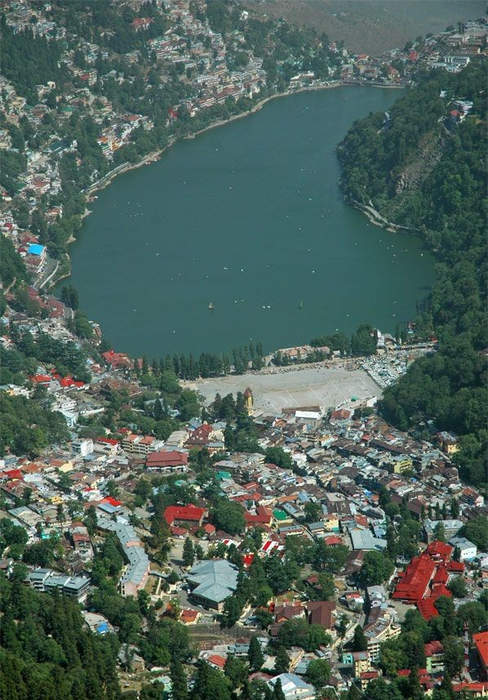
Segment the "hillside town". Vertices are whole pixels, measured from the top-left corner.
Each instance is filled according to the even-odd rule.
[[[56,605],[75,604],[85,631],[110,645],[116,657],[116,677],[125,698],[189,700],[211,697],[283,700],[432,698],[437,699],[488,697],[488,513],[483,486],[467,484],[459,436],[427,419],[404,431],[386,421],[380,409],[385,390],[395,385],[418,358],[438,356],[438,338],[417,338],[413,321],[399,338],[363,325],[361,338],[368,352],[339,349],[320,343],[280,349],[267,355],[253,347],[211,371],[212,356],[191,357],[133,358],[108,344],[99,325],[81,312],[76,289],[67,285],[57,297],[49,289],[69,272],[69,246],[80,229],[91,197],[121,172],[154,159],[177,140],[256,109],[269,98],[302,90],[351,85],[410,87],[419,71],[441,70],[455,73],[487,52],[488,25],[485,17],[417,40],[380,58],[353,54],[338,43],[291,28],[284,22],[269,23],[236,5],[231,12],[210,11],[204,0],[103,1],[112,25],[93,6],[88,14],[98,33],[74,19],[61,3],[0,0],[2,42],[32,41],[41,81],[33,83],[2,55],[0,81],[0,597],[23,601],[27,591],[41,593]],[[267,401],[250,384],[265,376],[278,386],[285,375],[326,368],[362,373],[367,380],[358,395],[325,385],[321,400],[297,401],[287,386],[280,404]],[[440,122],[449,132],[470,118],[473,103],[460,94],[441,94],[445,108]],[[0,645],[17,654],[12,631],[21,624],[1,610]],[[232,393],[198,392],[206,377],[233,379]],[[54,640],[37,657],[63,659]]]
[[[326,698],[393,674],[405,679],[411,671],[389,657],[406,624],[432,625],[449,608],[463,623],[462,643],[453,649],[453,637],[431,640],[419,648],[418,682],[427,693],[440,686],[448,671],[454,691],[461,689],[475,697],[486,692],[486,632],[475,632],[474,610],[486,620],[486,593],[488,562],[485,501],[479,490],[462,484],[455,461],[457,436],[431,430],[416,438],[391,427],[373,409],[377,397],[328,410],[320,406],[285,407],[277,416],[254,411],[254,395],[243,383],[240,395],[217,398],[198,416],[183,420],[184,407],[169,407],[163,392],[148,391],[148,377],[157,378],[161,387],[170,379],[170,371],[147,368],[110,349],[100,354],[100,363],[86,362],[92,378],[83,381],[60,375],[49,362],[37,367],[25,386],[7,385],[0,388],[10,396],[42,392],[49,407],[63,415],[69,427],[69,438],[44,448],[35,458],[10,452],[0,460],[1,529],[4,545],[1,569],[10,577],[23,560],[25,583],[42,592],[55,592],[79,600],[87,624],[98,634],[107,634],[123,625],[97,595],[97,562],[112,541],[120,552],[114,580],[122,598],[145,599],[160,620],[168,616],[186,626],[194,646],[193,664],[203,660],[220,673],[227,673],[231,662],[248,659],[251,639],[258,639],[261,662],[248,679],[265,683],[272,690],[279,679],[285,698],[316,698],[312,671],[319,659],[327,672],[321,683]],[[117,404],[119,417],[139,409],[143,416],[171,416],[175,429],[163,437],[142,433],[136,426],[99,428]],[[171,679],[142,654],[135,639],[130,643],[131,663],[121,660],[121,672],[127,687],[137,688],[148,673],[171,693]],[[44,303],[51,316],[38,326],[60,336],[65,310],[46,296]],[[255,451],[243,450],[236,435],[239,424],[253,427]],[[257,593],[244,595],[241,590],[245,580],[263,580]],[[26,328],[28,320],[15,319]]]
[[[235,29],[224,25],[224,32],[215,31],[216,20],[205,13],[205,3],[186,0],[162,0],[151,4],[151,16],[142,16],[147,3],[136,1],[123,3],[132,20],[124,28],[129,38],[115,50],[105,36],[97,45],[74,32],[57,3],[34,4],[24,0],[4,0],[1,4],[5,22],[3,31],[13,39],[30,33],[57,62],[60,80],[51,80],[29,87],[36,99],[27,100],[20,90],[24,86],[13,73],[0,74],[0,151],[4,173],[0,181],[0,232],[10,240],[25,262],[37,289],[48,287],[69,272],[68,246],[87,211],[83,201],[74,202],[69,183],[74,175],[86,200],[115,176],[146,159],[152,160],[181,136],[187,136],[214,123],[259,107],[262,101],[277,94],[351,84],[390,87],[409,86],[418,71],[441,69],[453,72],[461,70],[475,57],[486,54],[488,26],[484,18],[421,39],[381,57],[354,55],[334,41],[316,40],[315,45],[307,45],[308,37],[299,35],[296,41],[304,43],[284,59],[272,61],[256,52],[260,22],[243,9],[232,19]],[[450,111],[453,120],[463,118],[470,108],[452,104]],[[161,99],[167,106],[164,115],[154,102]],[[72,129],[80,119],[85,121],[83,130]],[[122,107],[139,103],[142,112]],[[283,22],[283,33],[289,31]]]

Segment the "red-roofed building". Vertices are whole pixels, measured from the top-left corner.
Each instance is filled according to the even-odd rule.
[[[449,578],[449,574],[446,568],[442,566],[438,568],[432,581],[433,585],[433,586],[441,584],[445,584],[447,583]]]
[[[38,374],[39,375],[34,375],[29,377],[30,381],[37,384],[48,384],[52,381],[52,377],[48,375],[44,375]]]
[[[21,470],[17,469],[14,469],[4,472],[7,476],[9,480],[18,479],[22,480],[23,479],[23,475]]]
[[[245,511],[244,515],[246,523],[246,527],[253,527],[259,525],[270,525],[272,520],[272,515],[271,510],[261,505],[259,505],[256,510],[256,514],[250,513],[247,511]]]
[[[183,609],[180,615],[180,619],[182,623],[187,624],[195,623],[200,615],[200,612],[196,610],[190,609]]]
[[[225,666],[226,660],[225,658],[219,655],[215,654],[210,656],[209,656],[207,660],[209,664],[213,666],[218,669],[223,670]]]
[[[205,509],[191,505],[185,506],[168,506],[165,510],[163,516],[168,525],[180,525],[184,523],[201,527],[205,513]]]
[[[153,22],[153,18],[149,17],[137,17],[132,21],[131,25],[133,29],[137,32],[143,30],[147,30],[152,22]]]
[[[430,690],[433,688],[434,684],[426,668],[418,669],[418,676],[420,685],[426,690]],[[399,677],[410,677],[411,669],[401,669],[396,672]]]
[[[478,682],[462,682],[457,684],[453,684],[453,691],[456,693],[460,693],[469,694],[470,697],[481,698],[488,697],[488,682]]]
[[[333,546],[342,545],[343,541],[341,537],[337,535],[330,535],[323,538],[324,542],[327,546]]]
[[[438,561],[446,562],[450,561],[454,548],[448,544],[439,540],[435,540],[430,543],[426,548],[425,553],[429,555],[433,560]]]
[[[454,561],[450,561],[447,565],[447,570],[451,573],[455,572],[456,573],[460,573],[464,572],[465,568],[465,564],[462,562]]]
[[[392,597],[408,603],[416,604],[424,619],[428,620],[438,615],[434,602],[441,596],[451,597],[451,592],[445,587],[449,577],[447,567],[454,548],[445,543],[438,541],[434,541],[428,545],[427,549],[419,556],[413,558],[405,570],[399,575],[397,585]]]
[[[102,501],[102,503],[107,503],[113,506],[114,507],[120,507],[122,504],[122,502],[112,497],[108,496],[109,497],[105,497]]]
[[[477,650],[483,672],[484,679],[488,679],[488,631],[484,631],[473,635],[473,642]]]
[[[196,448],[199,447],[203,447],[207,445],[211,434],[213,429],[210,424],[204,423],[194,430],[191,434],[187,441],[185,446]]]
[[[111,367],[115,369],[126,368],[131,368],[133,363],[127,354],[123,353],[117,353],[112,349],[101,354],[105,360]]]
[[[443,645],[440,641],[436,640],[424,645],[424,651],[426,659],[426,668],[429,673],[441,673],[444,669]]]
[[[243,556],[243,563],[245,567],[249,567],[251,564],[254,558],[254,553],[248,553]]]
[[[363,691],[365,691],[368,684],[372,681],[378,679],[380,674],[377,670],[371,670],[369,671],[365,671],[360,674],[359,679],[360,677],[361,689]]]
[[[188,462],[188,454],[184,452],[174,451],[162,451],[148,454],[146,458],[146,467],[150,470],[163,470],[169,472],[187,471]]]
[[[347,421],[352,417],[354,411],[347,409],[338,409],[331,414],[329,421],[331,424],[340,423]]]
[[[410,603],[416,603],[424,598],[429,589],[429,585],[436,571],[436,565],[429,556],[424,554],[413,558],[404,572],[399,575],[398,582],[392,597]]]

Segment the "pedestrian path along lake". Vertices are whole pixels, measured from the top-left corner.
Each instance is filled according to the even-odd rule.
[[[394,331],[398,323],[415,317],[416,303],[425,297],[433,281],[433,259],[415,236],[389,233],[369,223],[363,215],[345,204],[338,186],[340,172],[335,149],[353,122],[373,111],[386,111],[400,94],[397,90],[345,87],[290,96],[269,102],[260,112],[177,144],[160,161],[117,178],[89,207],[94,211],[85,221],[78,241],[72,246],[72,283],[79,289],[82,309],[93,319],[101,323],[105,335],[118,350],[154,358],[176,352],[226,351],[252,341],[261,341],[266,350],[308,342],[314,336],[340,330],[350,333],[364,320],[386,331]]]

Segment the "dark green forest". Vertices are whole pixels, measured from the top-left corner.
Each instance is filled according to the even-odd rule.
[[[427,421],[433,420],[437,429],[451,431],[460,436],[461,449],[456,456],[462,478],[478,486],[486,482],[486,451],[488,443],[488,397],[486,349],[488,345],[487,312],[487,250],[486,241],[488,200],[486,196],[487,111],[486,92],[486,62],[474,61],[463,71],[454,75],[441,71],[420,78],[420,82],[392,107],[389,121],[383,113],[373,114],[354,124],[337,150],[343,169],[342,184],[347,200],[364,204],[370,200],[386,218],[416,230],[437,257],[436,283],[416,323],[417,337],[438,337],[438,351],[415,362],[400,381],[385,392],[380,409],[385,418],[404,430],[415,428],[426,434]],[[401,174],[418,159],[427,142],[433,143],[438,151],[431,168],[425,167],[416,186],[402,190],[398,185]],[[450,114],[455,98],[473,101],[473,109],[462,122],[454,121]]]
[[[84,625],[78,604],[66,598],[37,593],[22,583],[20,576],[12,582],[0,577],[0,697],[4,700],[103,700],[115,699],[121,697],[116,672],[116,658],[119,647],[118,639],[113,634],[104,637],[94,636]]]

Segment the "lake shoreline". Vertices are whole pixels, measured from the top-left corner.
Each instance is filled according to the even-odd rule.
[[[392,276],[391,300],[382,304],[372,323],[387,332],[394,331],[396,320],[411,319],[418,298],[417,285],[430,284],[430,269],[420,257],[419,244],[407,235],[394,252],[384,234],[345,202],[337,186],[340,169],[335,150],[349,124],[367,112],[388,109],[398,95],[390,90],[325,90],[305,93],[262,109],[255,118],[212,133],[172,152],[155,167],[121,179],[97,201],[78,238],[81,245],[72,249],[73,284],[79,289],[88,317],[98,321],[116,348],[131,354],[185,352],[219,352],[243,345],[251,338],[259,339],[268,350],[308,342],[320,329],[325,333],[338,327],[351,334],[362,320],[369,320],[376,297],[373,293],[361,294],[361,304],[354,294],[367,283],[366,269],[380,269],[382,278]],[[290,285],[283,283],[290,270],[296,271],[296,280]],[[402,274],[411,261],[416,274]],[[215,314],[207,312],[210,301],[215,305]]]
[[[296,90],[282,92],[270,95],[260,100],[249,110],[233,115],[227,119],[214,122],[203,128],[180,139],[173,137],[169,139],[167,145],[158,150],[150,152],[134,163],[127,162],[118,166],[108,173],[98,182],[90,186],[84,193],[87,205],[97,197],[96,193],[102,191],[120,175],[156,162],[180,140],[193,140],[198,136],[215,128],[227,125],[234,121],[256,114],[270,101],[303,93],[319,91],[344,87],[362,87],[404,89],[404,85],[356,85],[339,81],[332,84],[302,87]],[[53,278],[47,288],[53,288],[63,279],[67,278],[71,275],[70,271]],[[85,210],[81,217],[82,221],[93,212],[85,206]],[[67,241],[68,246],[76,242],[77,238],[72,235]],[[66,257],[69,268],[71,271],[71,256],[66,252]],[[361,210],[367,216],[366,212]]]

